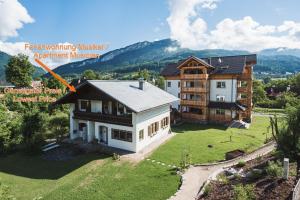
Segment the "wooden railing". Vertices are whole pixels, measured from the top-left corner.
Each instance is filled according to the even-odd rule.
[[[74,111],[74,118],[79,119],[92,121],[103,122],[112,124],[116,124],[128,126],[132,126],[132,117],[131,115],[125,116],[110,115],[99,113],[86,112],[78,111]]]
[[[181,74],[181,79],[208,79],[208,76],[210,75],[206,74]]]
[[[237,89],[239,93],[247,93],[248,92],[248,88],[246,87],[238,87],[238,89]]]
[[[248,103],[248,99],[244,98],[239,99],[238,97],[237,101],[242,105],[247,105]]]
[[[208,91],[206,87],[182,87],[181,90],[181,92],[208,92]]]
[[[200,106],[207,106],[207,102],[202,100],[188,100],[182,99],[181,101],[181,105],[185,105]]]
[[[183,112],[182,115],[183,118],[186,119],[201,120],[207,120],[207,116],[205,114],[201,114],[203,115],[187,112]]]
[[[228,122],[232,120],[232,117],[227,115],[220,115],[212,114],[214,115],[210,115],[210,120],[215,121]]]

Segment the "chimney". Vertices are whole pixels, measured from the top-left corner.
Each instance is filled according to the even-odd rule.
[[[144,79],[143,78],[139,78],[138,80],[139,84],[139,88],[140,90],[144,90]]]

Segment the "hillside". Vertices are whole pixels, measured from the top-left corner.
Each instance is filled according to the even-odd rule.
[[[5,82],[6,78],[5,80],[5,66],[8,62],[11,56],[12,55],[6,54],[8,53],[2,52],[0,50],[0,82]],[[34,77],[37,77],[42,75],[46,73],[39,67],[34,66],[36,67],[35,68]]]
[[[192,55],[199,57],[226,56],[234,55],[249,54],[247,51],[237,51],[220,49],[206,50],[198,50],[198,51],[180,48],[176,42],[168,39],[151,42],[146,41],[133,44],[129,46],[108,52],[98,59],[92,59],[70,63],[60,66],[54,70],[61,75],[70,75],[79,74],[88,69],[92,69],[96,71],[108,71],[120,73],[130,72],[145,68],[151,70],[159,72],[167,63],[174,62]],[[255,72],[275,73],[281,74],[286,72],[290,72],[292,73],[300,71],[300,50],[282,48],[280,49],[267,49],[258,53],[258,64],[254,67]]]

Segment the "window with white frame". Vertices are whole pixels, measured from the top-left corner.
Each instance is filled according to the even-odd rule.
[[[139,131],[139,141],[142,141],[144,138],[144,129],[143,129]]]
[[[216,101],[221,102],[225,102],[225,96],[223,96],[218,95],[217,94]]]
[[[171,87],[171,82],[169,80],[167,83],[168,88],[169,87]]]
[[[224,81],[218,81],[217,84],[217,88],[225,88],[226,86],[226,82]]]
[[[79,100],[79,110],[82,111],[87,111],[89,105],[89,101],[87,100]]]

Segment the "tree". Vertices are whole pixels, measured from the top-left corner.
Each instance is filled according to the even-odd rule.
[[[83,73],[82,78],[89,79],[97,79],[97,74],[92,70],[85,70]]]
[[[164,90],[165,86],[165,81],[164,77],[160,76],[157,78],[156,84],[158,87]]]
[[[259,80],[254,80],[253,83],[253,104],[255,105],[259,102],[265,101],[267,98],[266,93],[264,89],[264,87],[262,83],[263,82],[257,81]]]
[[[7,65],[5,70],[6,78],[7,81],[13,84],[17,87],[25,87],[30,86],[32,80],[32,76],[35,70],[33,66],[29,61],[27,56],[23,54],[19,54],[16,56],[12,56],[9,61]]]
[[[146,69],[144,69],[138,72],[138,74],[139,78],[143,78],[144,80],[148,81],[150,77],[150,74],[148,70]]]
[[[52,132],[56,137],[57,141],[59,141],[62,137],[64,135],[69,132],[69,119],[67,114],[63,113],[59,113],[55,115],[49,120],[49,127],[50,127]]]
[[[56,79],[52,77],[51,78],[44,80],[45,86],[52,89],[60,89],[64,90],[65,88],[65,87],[61,82]]]
[[[290,107],[286,108],[287,114],[284,121],[285,123],[281,126],[279,126],[278,119],[276,115],[274,117],[270,117],[270,121],[272,133],[272,135],[277,144],[277,148],[286,156],[293,160],[297,160],[297,175],[299,178],[300,162],[300,105],[296,106],[298,107]]]

